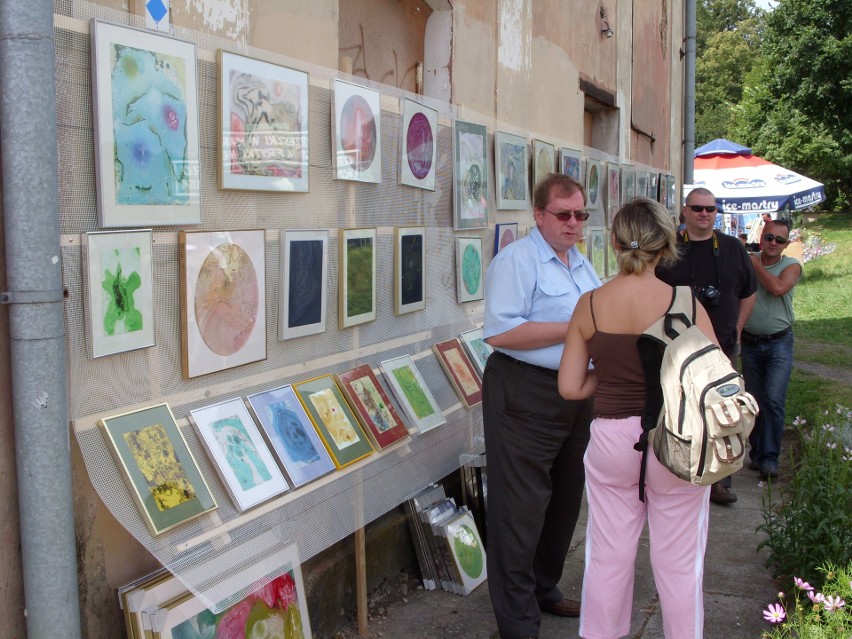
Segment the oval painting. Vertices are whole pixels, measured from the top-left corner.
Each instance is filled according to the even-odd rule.
[[[428,175],[431,168],[434,145],[432,130],[429,121],[425,114],[419,112],[414,114],[409,123],[406,140],[408,161],[408,165],[413,175],[418,179],[423,179]]]
[[[597,202],[599,195],[599,171],[597,165],[593,164],[589,169],[588,192],[588,199],[590,206]]]
[[[470,295],[474,295],[480,289],[481,275],[481,263],[479,254],[473,245],[469,245],[464,248],[462,259],[462,277],[465,288]]]
[[[365,98],[359,95],[352,95],[346,101],[341,112],[339,132],[340,141],[348,163],[356,171],[361,172],[365,171],[372,165],[377,148],[377,130],[374,113]]]
[[[255,268],[249,255],[240,247],[234,244],[223,244],[216,247],[204,260],[197,279],[194,299],[195,317],[199,332],[205,344],[215,353],[222,356],[230,356],[242,349],[251,335],[258,317],[259,295],[259,285]]]

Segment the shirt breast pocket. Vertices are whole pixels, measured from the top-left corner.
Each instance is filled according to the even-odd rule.
[[[533,313],[538,321],[567,321],[571,313],[571,302],[573,290],[570,282],[544,280],[540,282],[534,300]]]

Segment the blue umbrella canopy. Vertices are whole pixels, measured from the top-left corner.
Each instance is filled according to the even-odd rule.
[[[705,155],[720,154],[747,155],[752,153],[752,149],[726,139],[718,138],[694,150],[694,157],[700,157]]]

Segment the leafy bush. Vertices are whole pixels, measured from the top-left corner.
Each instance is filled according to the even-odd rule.
[[[794,421],[800,444],[800,459],[796,462],[792,478],[783,499],[775,501],[771,483],[763,501],[763,523],[757,529],[766,532],[767,538],[758,546],[769,548],[767,563],[777,577],[787,578],[796,575],[818,587],[822,578],[818,568],[832,562],[844,566],[852,562],[852,411],[838,405],[833,412],[825,411],[822,416],[824,423],[818,427],[811,427],[798,417]]]

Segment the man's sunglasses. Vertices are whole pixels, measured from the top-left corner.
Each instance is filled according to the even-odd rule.
[[[786,244],[788,242],[788,238],[774,235],[770,234],[764,234],[762,237],[763,240],[769,242],[774,242],[780,245]]]
[[[717,207],[714,205],[709,205],[705,206],[699,205],[687,205],[693,212],[700,213],[701,211],[705,211],[709,213],[717,212]]]
[[[589,213],[583,210],[555,212],[545,208],[543,210],[553,215],[561,222],[568,222],[573,216],[577,222],[581,222],[585,221],[590,217]]]

